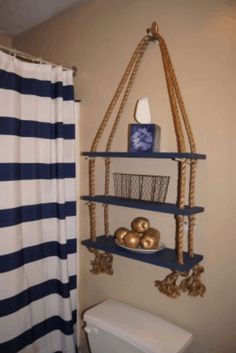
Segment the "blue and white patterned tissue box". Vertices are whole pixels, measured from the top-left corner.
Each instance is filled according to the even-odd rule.
[[[155,124],[130,124],[129,127],[129,152],[160,152],[160,144],[161,130],[159,126]]]

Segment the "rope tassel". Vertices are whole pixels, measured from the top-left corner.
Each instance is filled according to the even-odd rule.
[[[201,281],[201,275],[204,271],[204,267],[200,265],[198,265],[193,268],[192,273],[189,277],[181,281],[180,288],[183,292],[187,292],[189,296],[193,296],[194,297],[199,296],[203,297],[206,291],[206,287],[205,286]]]
[[[167,275],[164,280],[161,281],[157,280],[153,283],[156,285],[154,286],[158,288],[160,292],[167,295],[168,297],[175,298],[179,297],[181,293],[180,289],[176,282],[178,280],[180,273],[175,271]]]
[[[187,292],[188,295],[194,297],[199,296],[203,297],[206,291],[206,287],[201,281],[201,275],[204,271],[204,267],[199,265],[198,265],[193,268],[191,275],[189,277],[189,271],[183,273],[175,271],[172,272],[168,275],[161,281],[157,280],[154,282],[156,287],[158,288],[160,292],[166,295],[171,298],[177,298],[181,295],[181,291],[183,292]],[[177,281],[180,276],[185,277],[178,286]]]
[[[112,266],[113,258],[112,254],[105,252],[106,253],[101,253],[97,250],[93,249],[89,249],[90,252],[94,254],[95,257],[94,260],[91,260],[90,263],[92,267],[93,268],[89,271],[93,274],[97,274],[104,273],[109,275],[113,275],[113,270]]]

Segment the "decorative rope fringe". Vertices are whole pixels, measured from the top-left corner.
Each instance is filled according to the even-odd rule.
[[[206,287],[205,286],[201,281],[201,273],[205,272],[204,271],[204,267],[200,265],[198,265],[193,268],[192,273],[189,277],[185,279],[181,282],[180,287],[183,292],[187,292],[189,296],[193,296],[194,297],[199,296],[203,297],[206,291]]]
[[[179,273],[174,271],[165,277],[165,279],[161,281],[157,280],[154,282],[156,287],[158,288],[160,292],[172,298],[176,298],[180,296],[181,292],[180,291],[179,285],[178,287],[176,283],[177,282],[179,275]]]
[[[105,252],[106,253],[100,253],[98,250],[94,249],[89,249],[90,252],[94,254],[95,257],[94,260],[91,260],[90,263],[92,267],[93,268],[89,271],[93,274],[97,274],[104,273],[109,275],[113,275],[113,269],[112,265],[113,259],[113,255],[109,253]]]
[[[177,298],[181,295],[181,291],[183,292],[187,292],[188,295],[194,297],[199,296],[203,297],[206,291],[206,287],[201,281],[201,275],[204,271],[204,266],[197,265],[192,269],[192,273],[193,274],[189,275],[189,271],[187,272],[181,273],[177,271],[174,271],[167,275],[163,281],[156,280],[154,283],[161,293],[165,294],[169,297],[173,298]],[[180,276],[187,277],[183,279],[178,286],[177,281]]]

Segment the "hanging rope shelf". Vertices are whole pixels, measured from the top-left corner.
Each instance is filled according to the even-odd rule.
[[[196,153],[196,145],[179,86],[165,41],[160,34],[157,23],[153,22],[151,27],[137,46],[127,66],[93,141],[90,152],[81,153],[89,158],[89,195],[80,197],[88,202],[90,221],[90,239],[82,241],[82,244],[87,246],[89,250],[95,257],[91,262],[92,268],[91,272],[95,274],[104,273],[113,275],[112,262],[112,253],[168,268],[172,270],[171,274],[167,275],[163,281],[155,281],[155,286],[163,293],[172,298],[179,297],[182,292],[186,292],[189,296],[203,296],[206,290],[201,281],[201,275],[205,269],[199,263],[204,258],[200,255],[194,253],[194,231],[196,219],[195,214],[204,211],[202,207],[195,206],[195,186],[196,172],[198,159],[205,159],[206,155]],[[131,90],[144,54],[149,44],[154,42],[158,43],[160,48],[175,132],[177,144],[177,152],[172,153],[156,152],[151,153],[111,152],[112,145],[117,128],[120,122]],[[110,168],[111,158],[169,158],[178,160],[178,171],[177,204],[147,202],[135,202],[131,200],[122,200],[110,195]],[[109,204],[126,207],[130,207],[168,213],[175,215],[176,225],[175,250],[168,248],[151,255],[145,255],[128,252],[117,247],[109,231]],[[96,157],[105,157],[105,188],[104,195],[96,195],[95,185],[96,173]],[[96,151],[108,123],[112,118],[112,113],[120,97],[121,102],[114,120],[107,142],[105,152]],[[105,235],[96,237],[96,203],[102,203],[104,207],[104,225]],[[184,222],[186,216],[188,220],[188,251],[184,253]],[[186,188],[188,191],[188,206],[185,205]],[[187,173],[189,173],[189,181],[187,186]],[[186,151],[188,143],[190,152]],[[177,282],[182,277],[181,282]],[[188,137],[186,142],[185,135]]]

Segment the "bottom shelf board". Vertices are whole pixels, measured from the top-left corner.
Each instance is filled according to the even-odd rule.
[[[151,254],[147,254],[135,253],[128,250],[122,248],[116,245],[115,240],[113,236],[109,236],[108,238],[104,235],[96,237],[96,242],[88,239],[81,241],[81,244],[89,248],[92,248],[129,258],[154,265],[182,272],[188,271],[204,259],[202,255],[195,254],[193,258],[189,257],[188,253],[184,252],[184,265],[178,264],[176,252],[174,249],[166,248],[155,253]]]

